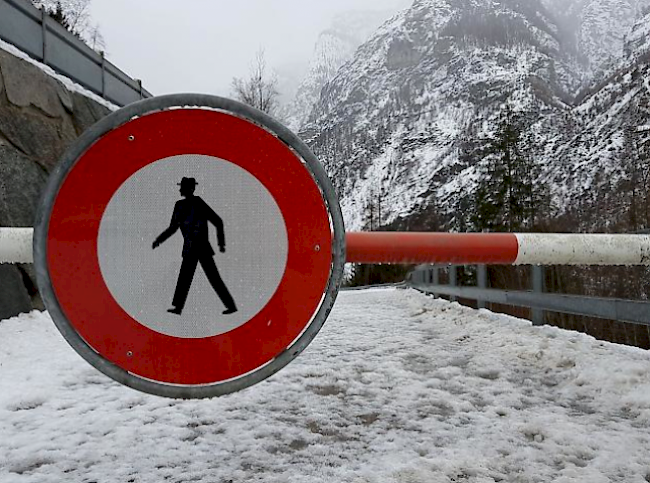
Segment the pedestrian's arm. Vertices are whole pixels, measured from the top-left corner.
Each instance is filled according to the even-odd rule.
[[[225,252],[225,236],[223,222],[222,220],[206,202],[205,205],[208,220],[215,226],[217,233],[217,238],[219,247],[221,252]]]
[[[162,232],[154,241],[152,247],[154,249],[156,248],[170,237],[179,229],[180,225],[179,218],[176,207],[175,207],[169,227]]]

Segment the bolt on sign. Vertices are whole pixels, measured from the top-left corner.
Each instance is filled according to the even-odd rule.
[[[218,396],[245,388],[270,376],[297,356],[319,332],[334,302],[343,272],[345,235],[340,209],[333,188],[317,159],[296,136],[265,114],[230,99],[191,94],[156,97],[127,106],[97,123],[70,148],[49,180],[35,227],[34,256],[42,295],[56,326],[75,350],[96,368],[125,385],[156,395],[186,398]]]

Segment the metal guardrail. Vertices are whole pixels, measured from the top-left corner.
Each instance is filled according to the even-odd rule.
[[[532,266],[532,291],[517,291],[487,288],[487,270],[485,265],[478,265],[477,278],[477,287],[457,286],[456,266],[444,266],[449,268],[449,285],[439,284],[439,270],[444,267],[433,265],[422,265],[415,268],[407,277],[407,284],[417,290],[435,295],[445,295],[454,300],[458,297],[475,300],[479,308],[485,308],[487,302],[528,308],[532,308],[532,320],[534,325],[544,325],[544,311],[595,317],[650,326],[650,302],[610,298],[603,298],[550,293],[544,293],[544,274],[542,266]]]
[[[36,9],[28,0],[0,0],[0,39],[13,45],[33,58],[50,67],[57,72],[71,79],[90,91],[119,106],[123,106],[143,98],[152,97],[151,93],[144,89],[140,80],[134,80],[56,22],[43,10]]]
[[[373,289],[402,288],[406,288],[409,286],[403,281],[401,282],[380,284],[376,284],[357,286],[343,286],[339,289],[342,291],[357,291],[369,289]]]

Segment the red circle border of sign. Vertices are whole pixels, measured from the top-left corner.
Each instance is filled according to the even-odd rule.
[[[319,189],[300,158],[276,137],[255,124],[224,112],[188,108],[152,113],[132,120],[108,132],[96,141],[74,164],[61,184],[51,211],[47,236],[47,260],[52,286],[63,312],[83,340],[104,358],[132,374],[165,384],[198,385],[218,383],[242,376],[266,365],[287,348],[306,328],[320,304],[331,274],[332,234],[328,212]],[[102,215],[113,194],[134,173],[148,164],[167,157],[184,154],[201,154],[230,161],[251,173],[269,190],[284,216],[289,241],[286,270],[278,288],[268,304],[247,323],[227,333],[201,339],[184,339],[158,333],[133,320],[113,299],[101,275],[97,253],[97,238]],[[109,328],[97,324],[98,319],[110,324]]]

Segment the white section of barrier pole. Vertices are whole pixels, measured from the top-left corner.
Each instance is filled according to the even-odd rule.
[[[598,234],[516,234],[519,246],[519,252],[514,264],[551,265],[650,265],[650,235]]]
[[[0,263],[33,263],[33,254],[32,252],[34,228],[12,228],[0,227]]]

